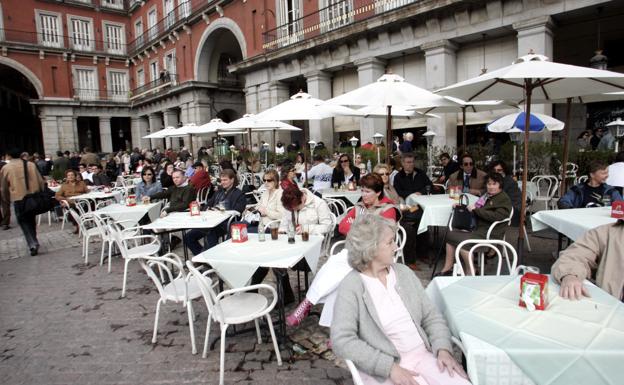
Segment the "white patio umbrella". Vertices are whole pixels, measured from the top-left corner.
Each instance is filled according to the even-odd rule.
[[[188,135],[185,133],[179,131],[181,130],[174,127],[170,126],[162,130],[155,132],[145,136],[142,137],[145,139],[160,139],[172,137],[182,137]]]
[[[337,116],[361,116],[362,114],[353,109],[338,105],[328,103],[319,99],[315,98],[308,94],[301,91],[290,97],[290,99],[266,110],[257,115],[256,119],[260,121],[273,121],[278,120],[282,121],[303,120],[320,120]],[[308,143],[308,135],[304,129],[304,143]],[[307,151],[304,151],[304,160],[307,165]],[[306,169],[306,181],[307,179],[307,167]]]
[[[451,96],[467,101],[492,100],[521,100],[525,101],[526,126],[529,126],[530,110],[531,101],[560,99],[611,92],[620,92],[624,90],[624,74],[551,62],[544,55],[536,55],[532,53],[517,59],[509,66],[483,74],[477,77],[460,82],[437,91],[440,95]],[[529,130],[524,130],[525,140],[523,164],[522,189],[522,203],[519,228],[523,228],[525,222],[526,190],[528,167],[528,148]],[[523,255],[524,232],[520,230],[518,240],[518,251],[521,259]]]
[[[218,118],[213,118],[209,122],[199,126],[190,127],[187,131],[190,134],[196,135],[209,134],[217,134],[219,130],[227,129],[229,125]]]
[[[434,118],[440,118],[440,116],[431,113],[427,113],[415,110],[412,106],[397,106],[392,108],[392,112],[391,113],[393,118],[405,118],[409,119],[420,118],[425,118],[429,117]],[[366,106],[356,110],[363,114],[365,118],[372,117],[387,117],[387,108],[378,106]]]
[[[382,108],[386,109],[386,142],[389,146],[392,140],[392,108],[399,107],[407,108],[411,106],[431,106],[446,105],[451,106],[457,104],[450,100],[418,87],[407,82],[401,76],[394,74],[385,74],[379,78],[376,82],[366,85],[344,94],[328,100],[328,103],[346,106],[366,106]],[[386,162],[389,163],[390,151],[386,151]]]

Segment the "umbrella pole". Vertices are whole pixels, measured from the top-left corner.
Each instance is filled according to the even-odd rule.
[[[569,143],[569,137],[571,114],[571,106],[572,98],[567,98],[566,119],[564,129],[564,140],[563,157],[561,174],[560,197],[562,197],[566,190],[566,172],[568,159]]]
[[[466,110],[467,106],[464,106],[460,109],[462,109],[462,144],[464,151],[462,152],[466,153],[467,151],[467,141],[466,122]]]
[[[528,157],[529,153],[528,149],[529,143],[530,112],[532,88],[533,86],[531,80],[527,79],[526,78],[524,87],[526,95],[525,101],[526,105],[525,108],[524,151],[523,163],[522,182],[521,207],[520,214],[518,241],[517,247],[518,253],[518,265],[523,264],[524,258],[524,232],[526,217],[526,202],[527,190],[528,168]]]
[[[249,168],[251,172],[252,180],[252,185],[255,186],[255,177],[253,169],[253,164],[252,158],[253,160],[252,143],[252,137],[251,128],[248,128],[248,138],[249,142],[248,145],[248,149],[250,156],[249,160],[252,161],[252,163]]]
[[[304,138],[303,148],[304,162],[304,168],[305,174],[304,187],[308,186],[308,164],[307,151],[306,147],[308,146],[308,137],[304,126],[303,130]]]
[[[387,106],[387,110],[386,131],[387,131],[386,138],[386,164],[388,165],[390,164],[390,160],[392,148],[390,144],[391,142],[392,144],[392,117],[391,113],[392,107],[391,105]]]

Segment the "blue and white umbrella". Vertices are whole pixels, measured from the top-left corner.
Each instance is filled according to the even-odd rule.
[[[526,113],[522,111],[504,116],[488,124],[487,130],[491,132],[502,133],[507,133],[514,128],[515,130],[511,132],[525,132]],[[558,131],[564,129],[564,123],[547,115],[532,113],[530,115],[529,132],[540,132],[545,129],[549,131]]]

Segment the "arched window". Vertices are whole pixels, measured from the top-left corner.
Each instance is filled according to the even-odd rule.
[[[219,58],[217,73],[217,79],[218,83],[237,83],[238,79],[236,75],[229,72],[227,67],[232,64],[234,64],[237,60],[232,56],[226,53],[222,53]]]

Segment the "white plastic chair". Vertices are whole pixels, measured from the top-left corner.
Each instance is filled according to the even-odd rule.
[[[187,261],[186,265],[198,284],[201,291],[209,312],[206,328],[206,332],[202,357],[207,357],[210,329],[212,321],[218,322],[221,330],[220,343],[220,370],[219,385],[224,384],[224,365],[226,332],[229,325],[243,324],[253,320],[256,328],[258,343],[262,342],[258,319],[265,317],[269,328],[277,360],[278,366],[283,365],[270,314],[277,302],[277,293],[273,287],[265,284],[260,284],[234,289],[226,290],[216,295],[213,288],[211,279],[198,271],[191,261]],[[270,291],[273,298],[270,304],[264,295],[249,291],[263,289]]]
[[[338,253],[339,252],[335,250],[340,246],[344,247],[346,243],[346,240],[342,240],[335,242],[331,247],[329,252],[329,256],[332,256]]]
[[[406,243],[406,238],[407,238],[405,229],[399,224],[397,228],[395,239],[397,247],[394,258],[395,263],[399,261],[405,265],[403,249]]]
[[[547,210],[552,209],[557,206],[553,204],[553,200],[558,190],[559,182],[558,177],[551,175],[537,175],[530,180],[537,186],[536,195],[535,193],[534,200],[537,202],[544,202],[544,209]]]
[[[351,374],[354,384],[355,385],[364,385],[363,381],[355,365],[351,360],[347,359],[344,360]]]
[[[328,254],[330,250],[331,243],[337,222],[337,218],[334,214],[330,212],[331,216],[332,223],[329,225],[329,229],[328,230],[324,235],[324,239],[322,243],[321,250],[322,255],[328,255]]]
[[[107,216],[94,213],[94,216],[96,220],[96,224],[100,229],[102,236],[102,244],[100,260],[100,266],[103,265],[105,250],[108,250],[108,273],[111,272],[112,251],[114,243],[114,239],[110,227],[115,226],[116,230],[120,232],[123,238],[131,237],[139,235],[141,229],[140,226],[126,227],[122,227],[122,223],[137,223],[131,220],[127,220],[115,221],[111,218]]]
[[[130,261],[139,257],[156,256],[160,249],[160,242],[157,236],[149,235],[125,236],[120,228],[113,224],[109,226],[110,234],[115,244],[118,248],[124,260],[124,271],[121,297],[125,297],[128,265]],[[138,241],[148,240],[151,242],[144,244],[139,244]],[[134,241],[134,247],[128,245],[130,241]]]
[[[478,252],[481,260],[481,275],[484,275],[484,266],[483,261],[485,253],[482,248],[493,250],[497,256],[498,262],[496,273],[497,276],[501,275],[502,266],[504,257],[510,275],[515,272],[517,264],[517,253],[513,246],[504,240],[470,239],[462,242],[457,247],[455,253],[455,264],[453,268],[453,272],[455,276],[464,276],[465,274],[460,253],[462,249],[466,248],[470,245],[472,245],[468,251],[468,258],[471,275],[475,275],[474,263],[473,262],[475,252]],[[500,249],[501,247],[504,251],[502,253]]]
[[[587,175],[583,175],[576,178],[575,177],[574,185],[586,182],[588,180],[588,176]]]
[[[192,300],[202,297],[202,292],[197,282],[197,278],[185,272],[183,263],[179,257],[173,253],[169,253],[159,257],[142,256],[137,258],[139,263],[156,286],[160,297],[157,303],[156,308],[152,344],[157,342],[158,323],[161,304],[165,304],[169,301],[176,303],[181,303],[187,310],[192,348],[192,354],[197,354],[193,322],[194,316]],[[202,274],[214,273],[214,270],[208,270]],[[153,270],[156,266],[158,274]]]
[[[78,214],[74,209],[69,209],[69,213],[79,227],[79,233],[82,237],[82,255],[84,258],[84,263],[87,264],[88,262],[89,249],[89,245],[91,238],[96,237],[100,237],[102,240],[103,238],[101,230],[97,225],[95,217],[90,213],[82,215]]]

